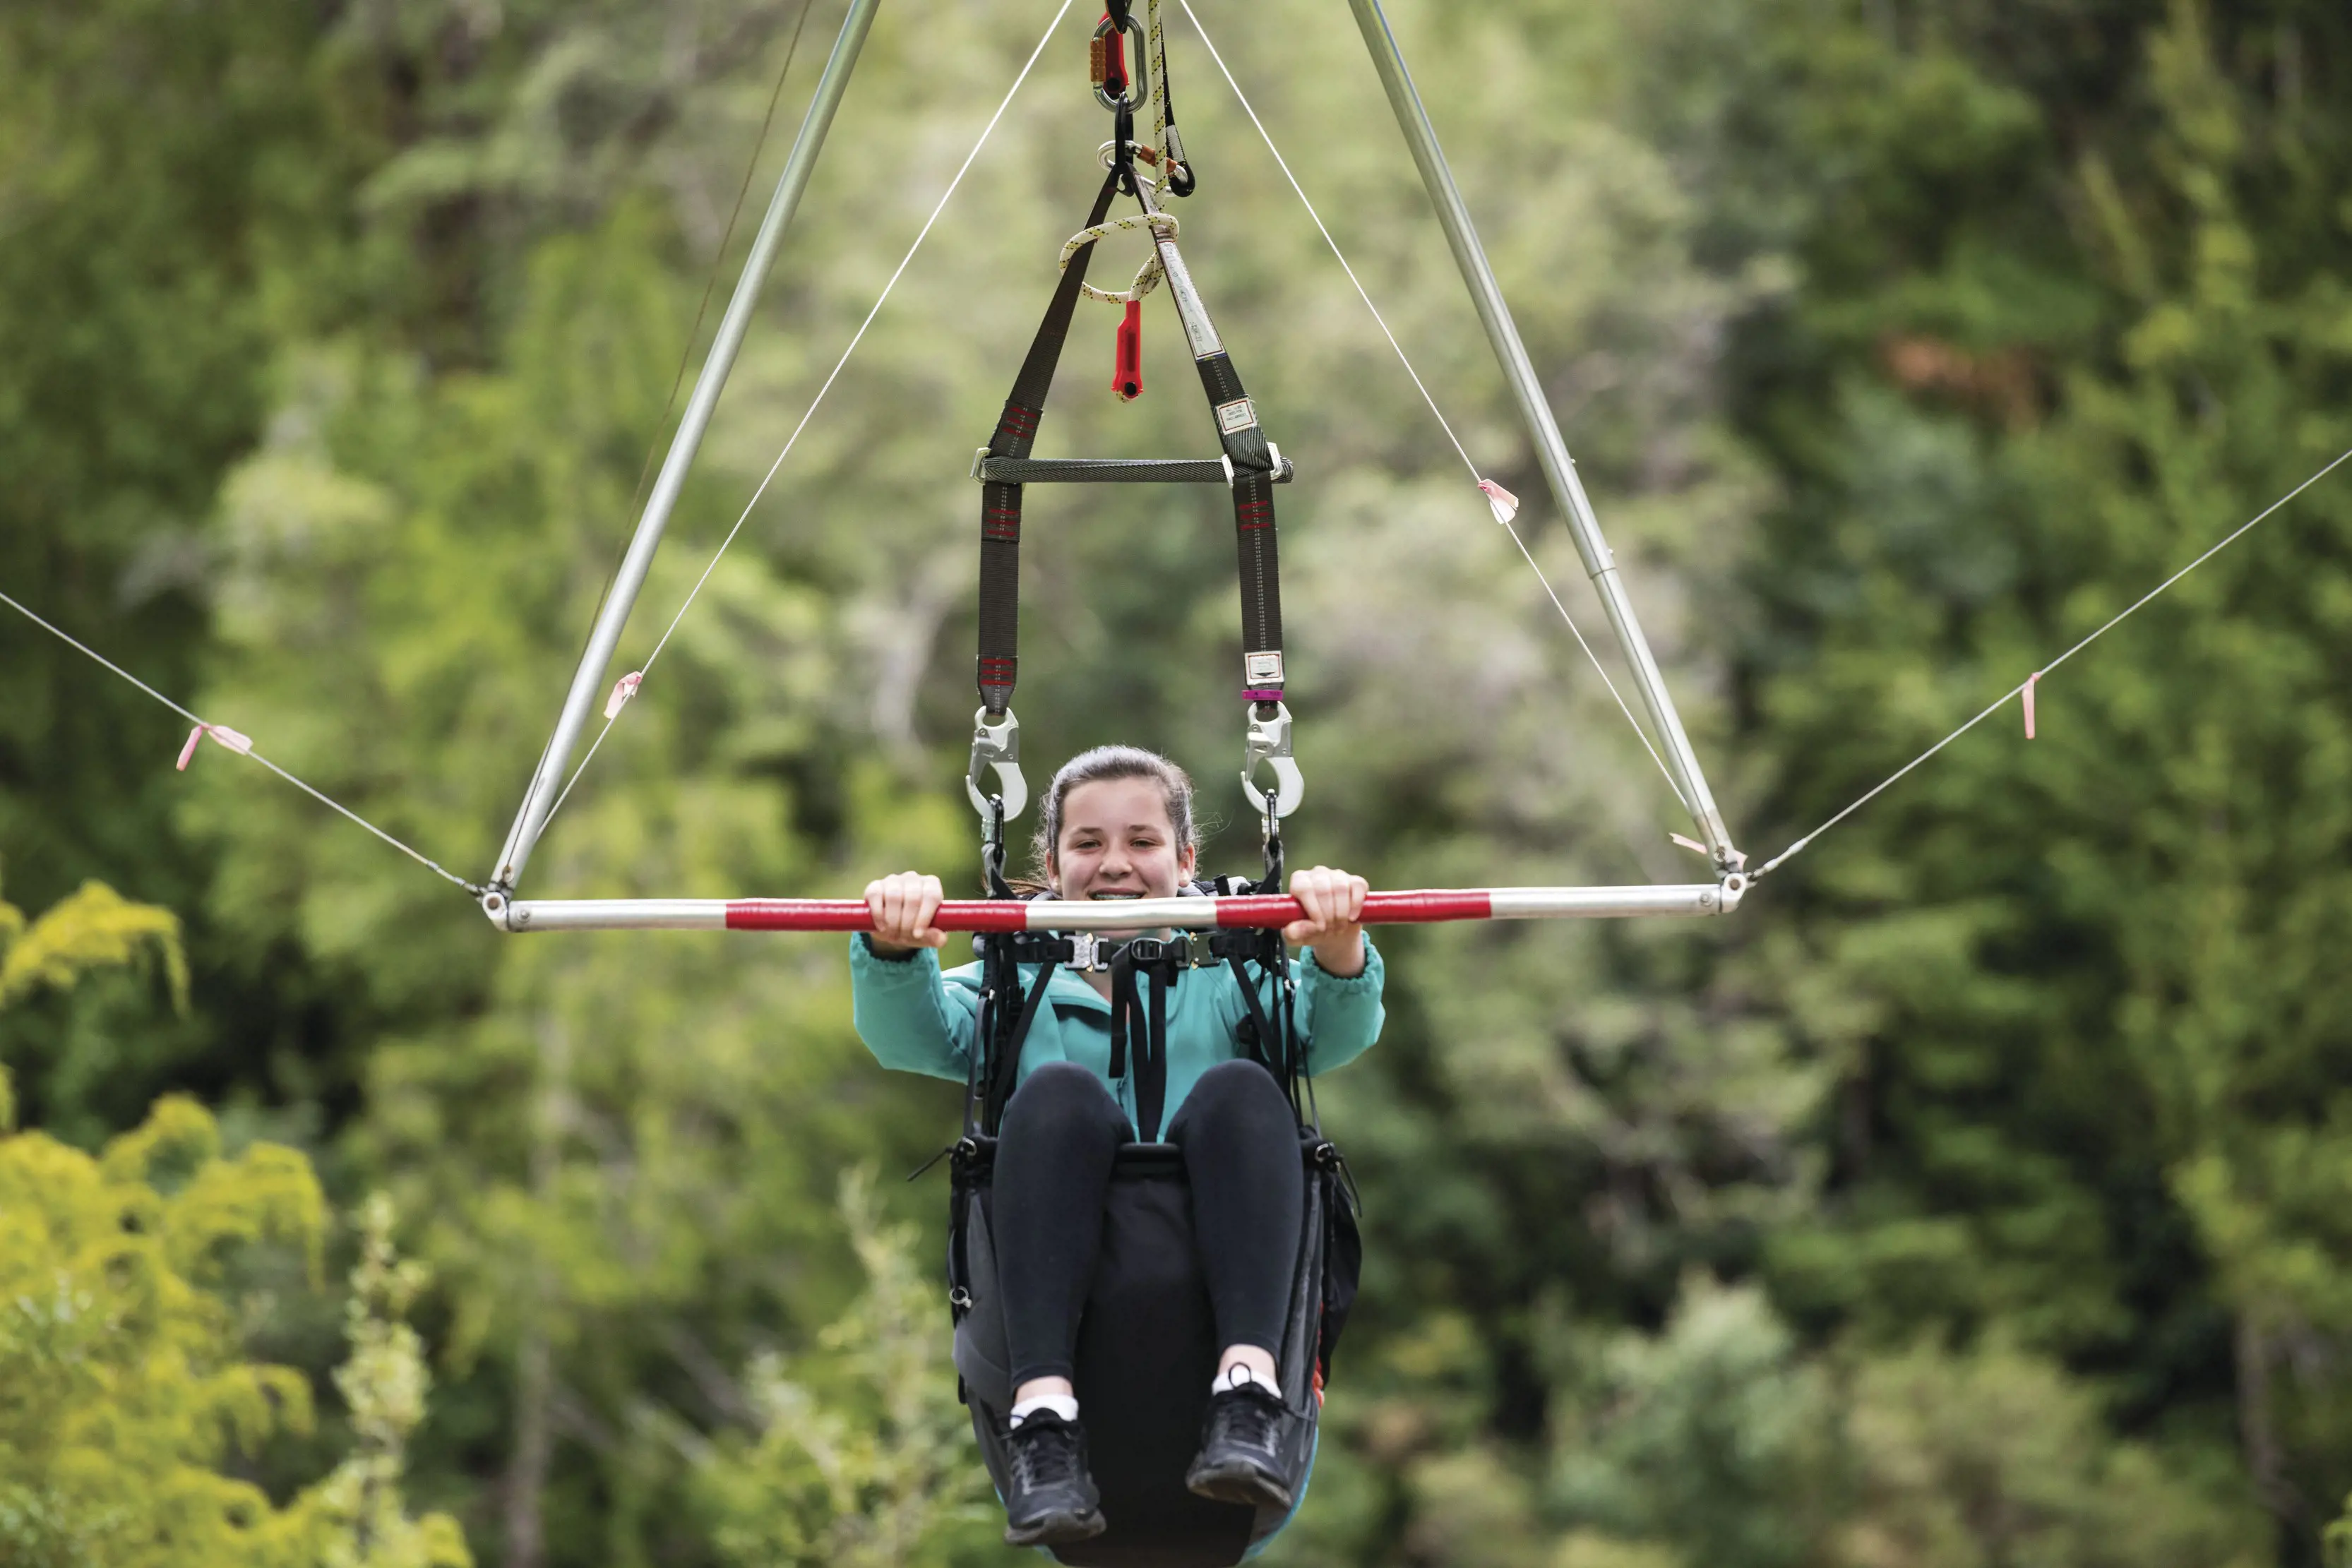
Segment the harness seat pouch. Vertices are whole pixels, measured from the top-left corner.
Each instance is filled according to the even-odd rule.
[[[1092,1540],[1054,1551],[1071,1568],[1202,1568],[1233,1563],[1288,1521],[1287,1511],[1250,1509],[1196,1497],[1184,1487],[1183,1475],[1196,1453],[1219,1351],[1211,1304],[1198,1260],[1181,1152],[1167,1144],[1128,1144],[1119,1150],[1108,1192],[1098,1263],[1080,1320],[1074,1356],[1075,1384],[1108,1530]],[[1286,1406],[1282,1464],[1295,1498],[1301,1496],[1314,1456],[1322,1359],[1354,1282],[1353,1226],[1314,1137],[1301,1143],[1307,1173],[1304,1224],[1278,1364]],[[984,1460],[1001,1496],[1006,1489],[1010,1358],[990,1229],[989,1157],[959,1162],[962,1231],[951,1244],[952,1283],[968,1303],[957,1324],[954,1354]],[[1331,1246],[1335,1210],[1348,1235]],[[1347,1279],[1328,1278],[1336,1263]]]

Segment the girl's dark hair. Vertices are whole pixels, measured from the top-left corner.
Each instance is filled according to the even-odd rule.
[[[1042,885],[1050,875],[1052,852],[1057,847],[1065,801],[1072,789],[1087,783],[1124,779],[1147,779],[1158,782],[1163,794],[1178,854],[1198,847],[1192,809],[1192,781],[1180,766],[1154,752],[1123,744],[1094,747],[1068,760],[1057,770],[1043,795],[1032,851],[1035,874]]]

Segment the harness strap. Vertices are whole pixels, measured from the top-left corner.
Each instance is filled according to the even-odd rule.
[[[991,716],[1002,716],[1010,704],[1017,679],[1019,554],[1024,491],[1019,484],[987,481],[982,486],[977,684],[982,704]],[[1091,242],[1076,251],[1062,274],[986,450],[992,457],[1026,458],[1033,449],[1044,406],[1095,247]],[[1089,213],[1088,228],[1102,224],[1119,186],[1116,171],[1107,177]]]
[[[1289,1042],[1277,1037],[1242,957],[1234,956],[1226,961],[1242,992],[1253,1031],[1249,1042],[1251,1058],[1286,1082],[1289,1076]]]
[[[1273,491],[1278,462],[1258,422],[1256,413],[1228,354],[1220,347],[1196,361],[1224,451],[1233,466],[1232,490],[1243,628],[1244,699],[1259,705],[1259,716],[1273,717],[1273,705],[1282,700],[1285,675],[1276,534]],[[1172,252],[1172,242],[1162,242],[1163,252]]]
[[[1057,966],[1050,961],[1040,965],[1014,1027],[995,1052],[986,1109],[986,1125],[992,1132],[1001,1123],[1004,1106],[1009,1103],[1018,1074],[1020,1054]]]
[[[1111,970],[1110,1075],[1115,1079],[1129,1077],[1129,1042],[1134,1039],[1133,1086],[1139,1141],[1158,1142],[1164,1110],[1167,1082],[1167,997],[1175,974],[1176,964],[1164,958],[1138,958],[1130,946],[1114,956]],[[1137,983],[1139,971],[1150,979],[1148,1008]]]
[[[1274,485],[1287,476],[1287,467],[1267,440],[1253,403],[1189,277],[1168,220],[1147,203],[1144,216],[1119,222],[1151,227],[1158,261],[1169,282],[1218,432],[1232,495],[1244,647],[1243,695],[1262,719],[1276,717],[1286,680]],[[994,478],[991,473],[1023,473],[1035,441],[1045,402],[1097,242],[1122,182],[1119,168],[1108,173],[1082,229],[1072,240],[1064,269],[992,435],[973,465],[982,478],[977,683],[984,709],[996,717],[1008,708],[1017,680],[1019,549],[1023,507],[1023,485]]]

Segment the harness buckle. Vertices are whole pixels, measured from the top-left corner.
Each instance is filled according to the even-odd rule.
[[[1214,967],[1223,963],[1223,955],[1218,948],[1215,932],[1179,930],[1165,938],[1137,938],[1130,944],[1139,963],[1170,963],[1181,968],[1199,968]]]
[[[1027,789],[1019,764],[1019,721],[1009,707],[993,725],[984,706],[975,713],[975,725],[967,772],[967,792],[971,805],[986,824],[992,821],[990,793],[1002,797],[1003,815],[1007,820],[1018,816],[1026,804]],[[983,774],[993,769],[993,789],[983,790]]]
[[[1291,717],[1286,705],[1276,699],[1273,717],[1260,716],[1258,702],[1251,702],[1241,779],[1254,805],[1261,803],[1267,794],[1255,781],[1261,764],[1270,768],[1273,776],[1272,815],[1278,819],[1294,812],[1303,797],[1303,776],[1292,755]]]

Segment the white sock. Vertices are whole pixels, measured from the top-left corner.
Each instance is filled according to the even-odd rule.
[[[1213,1381],[1212,1389],[1213,1395],[1254,1385],[1278,1398],[1282,1397],[1282,1391],[1277,1383],[1247,1364],[1237,1363],[1218,1375]]]
[[[1075,1422],[1078,1415],[1078,1403],[1073,1396],[1060,1395],[1045,1395],[1018,1402],[1012,1408],[1009,1417],[1010,1426],[1017,1427],[1030,1416],[1040,1411],[1051,1411],[1066,1423]]]

